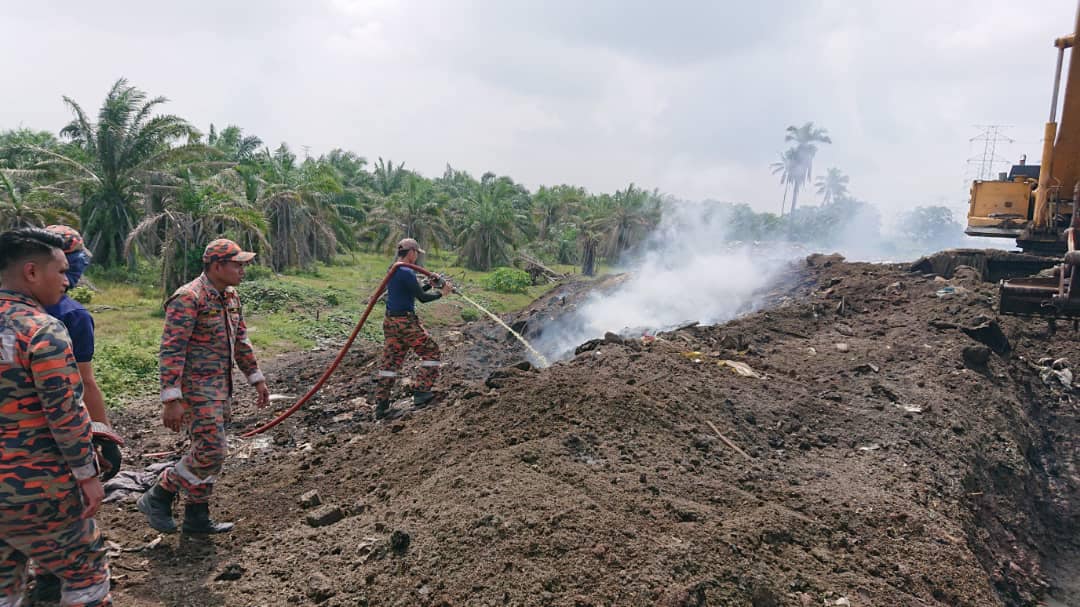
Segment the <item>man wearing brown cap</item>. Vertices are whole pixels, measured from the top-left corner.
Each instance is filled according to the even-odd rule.
[[[224,426],[233,394],[232,368],[234,361],[258,393],[257,406],[263,408],[269,403],[269,394],[264,377],[258,366],[246,329],[236,287],[244,277],[245,266],[256,256],[231,240],[219,239],[208,244],[203,255],[204,271],[199,277],[178,289],[166,302],[166,318],[160,353],[161,396],[164,426],[174,431],[189,430],[191,438],[190,450],[174,465],[164,470],[159,480],[138,502],[138,507],[146,516],[151,527],[166,533],[176,532],[177,526],[172,514],[172,502],[181,488],[187,495],[182,530],[188,533],[219,533],[231,531],[234,523],[214,522],[209,515],[208,504],[216,475],[221,471],[227,448]]]
[[[438,346],[423,326],[415,312],[415,300],[430,302],[450,294],[453,288],[449,281],[444,282],[439,290],[425,291],[418,282],[415,272],[411,268],[400,267],[388,281],[386,311],[383,326],[385,340],[382,364],[378,373],[375,416],[377,420],[385,416],[389,408],[391,392],[399,371],[409,351],[414,351],[421,358],[420,369],[412,399],[415,406],[422,406],[427,404],[435,397],[431,389],[439,373],[441,355]],[[419,256],[425,253],[414,238],[405,238],[397,244],[397,261],[415,265]]]

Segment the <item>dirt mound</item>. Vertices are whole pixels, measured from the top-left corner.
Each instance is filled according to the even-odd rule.
[[[214,504],[216,514],[239,523],[236,533],[211,539],[167,538],[158,544],[130,501],[106,509],[101,521],[115,547],[116,596],[120,605],[795,605],[1033,605],[1077,567],[1077,420],[1070,361],[1080,362],[1080,346],[1062,332],[1052,340],[1038,321],[995,317],[993,284],[923,277],[900,266],[843,263],[838,257],[814,256],[792,268],[769,298],[773,306],[724,325],[687,327],[646,340],[612,336],[584,345],[574,358],[542,371],[518,364],[522,352],[492,326],[476,323],[440,335],[450,364],[439,405],[390,423],[372,424],[366,406],[378,347],[358,347],[314,404],[258,441],[236,441]],[[284,358],[271,378],[273,391],[300,395],[325,368],[329,354]],[[160,450],[171,442],[150,404],[119,420],[137,452]],[[513,319],[527,323],[560,305],[557,291]],[[248,428],[261,416],[239,405],[235,423]]]

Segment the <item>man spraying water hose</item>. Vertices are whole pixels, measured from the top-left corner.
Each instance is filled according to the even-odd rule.
[[[376,396],[375,419],[382,419],[389,410],[391,391],[409,350],[415,351],[421,359],[421,369],[417,377],[413,400],[414,406],[423,406],[435,398],[431,389],[439,373],[441,355],[438,346],[423,326],[415,312],[415,300],[427,303],[449,295],[454,288],[448,280],[433,281],[428,291],[421,287],[413,270],[406,267],[399,267],[387,284],[386,312],[383,327],[385,339],[382,364],[378,373]],[[397,262],[415,264],[420,255],[425,253],[414,238],[405,238],[397,244]]]

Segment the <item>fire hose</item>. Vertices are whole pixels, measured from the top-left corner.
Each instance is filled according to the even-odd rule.
[[[337,368],[352,345],[370,314],[374,306],[383,294],[390,279],[400,267],[406,267],[422,273],[430,279],[433,287],[439,288],[444,280],[442,276],[416,265],[404,262],[396,262],[391,267],[382,281],[370,299],[367,306],[350,335],[331,364],[313,386],[295,403],[272,420],[261,426],[242,434],[241,437],[248,438],[264,432],[276,426],[297,411],[315,395]]]

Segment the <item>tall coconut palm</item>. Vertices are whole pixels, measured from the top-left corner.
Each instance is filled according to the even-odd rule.
[[[783,216],[786,205],[787,197],[796,169],[796,155],[794,149],[790,149],[780,154],[780,160],[771,164],[770,166],[772,174],[780,174],[780,183],[784,185],[784,191],[780,213],[781,218]]]
[[[149,175],[174,161],[205,157],[204,145],[175,145],[197,139],[199,132],[186,121],[174,115],[154,115],[155,110],[168,99],[162,97],[151,98],[121,77],[111,88],[99,111],[96,123],[92,122],[79,104],[65,95],[64,102],[74,114],[74,119],[59,132],[79,150],[79,157],[36,147],[54,166],[67,168],[78,186],[82,199],[80,210],[82,231],[98,263],[113,266],[122,260],[125,240],[138,221],[139,213],[137,203]]]
[[[817,193],[822,196],[822,202],[825,204],[838,201],[847,197],[849,193],[847,188],[849,181],[849,177],[845,175],[837,168],[829,168],[825,177],[818,177],[815,183],[817,189]]]
[[[793,126],[787,127],[785,141],[794,143],[795,166],[792,181],[792,200],[791,211],[794,212],[797,206],[798,195],[803,184],[810,182],[812,174],[812,164],[817,151],[817,143],[832,143],[825,129],[815,127],[813,122],[808,122],[799,127]]]

